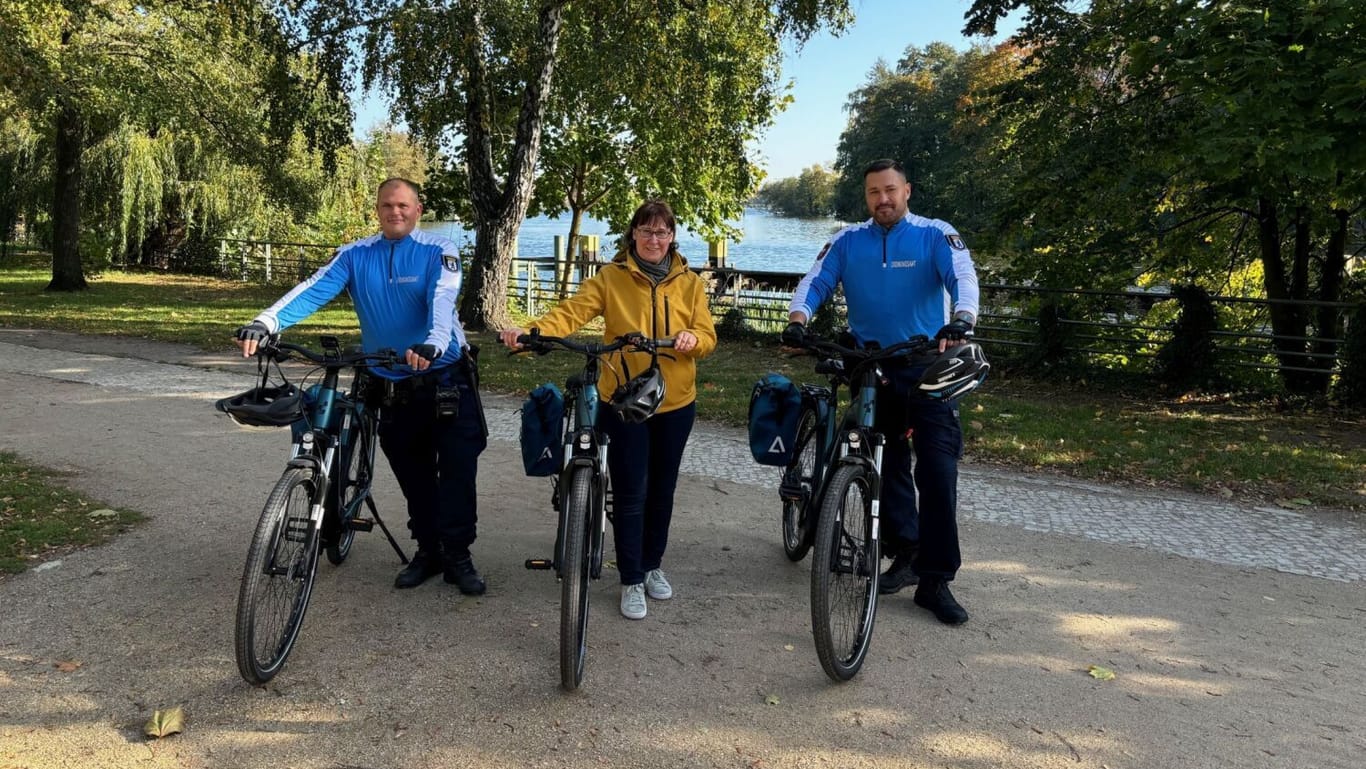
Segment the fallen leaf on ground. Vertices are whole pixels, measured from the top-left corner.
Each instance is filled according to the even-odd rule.
[[[144,727],[144,732],[148,737],[160,739],[183,731],[184,715],[183,709],[178,705],[167,710],[156,710],[151,718]]]
[[[73,672],[81,667],[83,663],[76,661],[58,661],[52,666],[60,672],[68,673]]]
[[[1090,665],[1087,670],[1089,675],[1098,680],[1111,680],[1115,678],[1114,671],[1105,667],[1097,665]]]

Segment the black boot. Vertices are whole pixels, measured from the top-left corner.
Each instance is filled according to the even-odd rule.
[[[467,553],[459,555],[447,556],[444,560],[444,582],[457,585],[462,594],[475,596],[482,595],[486,592],[486,585],[485,581],[473,564],[472,557]]]
[[[879,594],[895,594],[907,586],[916,585],[920,579],[913,569],[913,562],[917,551],[913,549],[901,553],[895,557],[891,565],[880,577],[878,590]]]
[[[434,550],[420,548],[406,567],[401,570],[394,581],[395,588],[403,589],[416,587],[431,577],[442,571],[442,564],[439,554]]]
[[[921,581],[914,595],[914,603],[929,610],[943,623],[953,625],[965,623],[969,618],[968,613],[954,598],[949,589],[948,582],[942,579],[928,577]]]

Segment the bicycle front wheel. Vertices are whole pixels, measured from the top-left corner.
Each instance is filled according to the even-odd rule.
[[[564,541],[564,552],[565,563],[561,565],[560,667],[562,688],[569,691],[577,689],[583,678],[586,654],[586,636],[589,604],[590,560],[590,539],[588,528],[593,479],[592,468],[579,466],[572,471],[568,492],[562,501],[566,506]]]
[[[817,456],[817,442],[815,438],[817,427],[817,415],[814,409],[804,407],[799,418],[792,462],[784,469],[780,487],[783,498],[782,534],[785,555],[793,562],[801,561],[811,548],[814,530],[810,513],[816,491],[815,475]]]
[[[316,573],[318,540],[310,519],[310,509],[317,489],[314,471],[310,468],[293,467],[286,470],[268,497],[250,546],[237,603],[235,642],[236,658],[241,676],[250,683],[260,685],[272,679],[281,669],[297,638],[309,600]]]
[[[836,681],[847,681],[857,674],[863,663],[871,642],[877,603],[877,589],[880,549],[873,533],[871,481],[866,467],[851,464],[839,467],[831,480],[820,511],[814,545],[811,591],[812,629],[818,656],[827,676]]]

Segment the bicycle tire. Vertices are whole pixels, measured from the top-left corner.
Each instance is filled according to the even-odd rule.
[[[369,448],[372,437],[359,420],[352,431],[352,442],[350,446],[345,475],[341,476],[333,486],[336,490],[335,511],[330,513],[335,529],[327,542],[326,553],[328,561],[334,565],[341,565],[350,553],[356,534],[349,524],[358,514],[363,501],[360,495],[369,493],[370,473],[366,463],[371,454]]]
[[[846,464],[837,469],[830,482],[819,514],[812,567],[811,602],[813,637],[822,667],[832,680],[842,682],[852,679],[862,666],[871,642],[877,606],[877,589],[880,552],[877,540],[872,534],[872,506],[868,469],[858,464]]]
[[[562,500],[566,505],[564,554],[566,562],[561,570],[560,664],[561,686],[567,691],[573,691],[581,684],[585,668],[590,576],[590,537],[588,529],[593,478],[592,469],[588,467],[577,467],[572,472],[567,495]]]
[[[782,485],[794,488],[799,485],[803,491],[801,499],[783,499],[782,535],[784,552],[789,561],[799,562],[808,554],[814,538],[814,530],[810,513],[817,490],[815,486],[817,413],[813,408],[803,407],[798,424],[792,461],[784,470]]]
[[[292,467],[285,471],[271,492],[260,516],[248,553],[237,603],[235,637],[236,660],[242,677],[251,684],[260,685],[272,679],[282,668],[298,636],[309,601],[316,574],[318,539],[309,522],[309,512],[316,492],[315,475],[312,468]]]

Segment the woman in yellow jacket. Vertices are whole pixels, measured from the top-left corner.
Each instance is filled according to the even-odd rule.
[[[604,317],[604,342],[635,331],[652,338],[674,338],[674,348],[659,355],[658,364],[664,383],[665,398],[653,416],[642,422],[625,421],[610,406],[599,409],[599,426],[609,437],[608,461],[612,480],[616,560],[622,585],[621,612],[628,619],[643,619],[647,613],[646,596],[659,600],[671,598],[674,591],[660,567],[666,548],[682,454],[696,416],[696,361],[715,350],[716,336],[706,287],[677,250],[675,217],[668,204],[654,199],[637,208],[616,258],[583,283],[576,294],[530,325],[546,336],[569,336],[597,316]],[[621,351],[602,372],[598,391],[607,398],[623,383],[627,370],[634,376],[650,368],[649,353]],[[522,328],[501,331],[501,343],[515,350]]]

